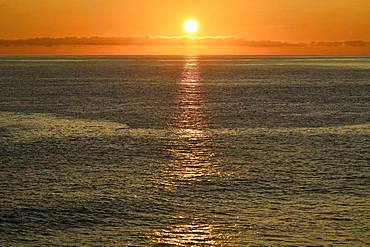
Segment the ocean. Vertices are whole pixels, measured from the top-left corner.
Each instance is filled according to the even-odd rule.
[[[0,64],[0,246],[303,246],[369,246],[370,212],[370,57],[362,56],[1,56]]]

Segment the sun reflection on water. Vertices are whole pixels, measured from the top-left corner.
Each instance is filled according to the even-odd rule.
[[[160,240],[156,244],[162,244],[158,246],[171,245],[182,246],[184,245],[189,246],[187,245],[194,246],[213,246],[218,245],[220,236],[220,234],[214,233],[214,228],[212,225],[204,224],[185,224],[181,225],[177,225],[170,229],[155,233]]]
[[[215,153],[211,150],[212,144],[211,137],[207,135],[206,131],[208,127],[207,119],[205,111],[205,99],[198,60],[196,57],[188,57],[184,64],[181,79],[177,84],[177,114],[171,123],[173,134],[167,145],[167,151],[169,160],[168,164],[162,172],[161,177],[162,185],[166,191],[170,193],[181,192],[189,193],[189,186],[197,186],[197,182],[209,181],[212,177],[219,176],[219,169],[215,157]],[[177,202],[179,211],[174,213],[170,224],[164,229],[155,232],[156,243],[160,244],[177,245],[190,245],[195,246],[202,245],[215,246],[221,238],[220,234],[216,233],[214,225],[209,224],[210,220],[200,213],[203,209],[197,198],[198,197],[203,197],[203,194],[195,194],[183,198]]]
[[[216,155],[210,150],[211,142],[211,138],[205,133],[208,126],[204,104],[205,102],[203,88],[201,82],[200,68],[196,57],[189,57],[185,62],[180,82],[177,85],[177,102],[179,115],[174,119],[173,128],[173,137],[169,143],[167,150],[171,158],[172,163],[169,167],[168,174],[175,186],[180,182],[189,182],[189,180],[195,180],[203,178],[207,176],[217,175],[212,158]]]

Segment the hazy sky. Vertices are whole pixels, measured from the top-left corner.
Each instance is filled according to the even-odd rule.
[[[110,36],[121,37],[150,35],[155,36],[176,36],[183,35],[182,24],[187,18],[192,17],[199,21],[201,27],[198,36],[229,36],[251,40],[274,40],[286,42],[337,41],[359,40],[370,41],[370,0],[182,0],[47,0],[0,0],[0,39],[25,39],[37,37],[87,37],[94,36],[105,37]]]

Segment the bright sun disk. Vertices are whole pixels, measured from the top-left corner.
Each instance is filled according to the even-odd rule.
[[[198,30],[199,29],[199,25],[197,21],[193,19],[188,19],[184,24],[183,29],[184,27],[184,31],[190,34],[196,33]]]

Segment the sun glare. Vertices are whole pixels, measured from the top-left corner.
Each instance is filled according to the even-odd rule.
[[[189,34],[193,34],[197,32],[199,28],[199,25],[197,21],[193,19],[189,19],[184,23],[183,27],[185,32]]]

